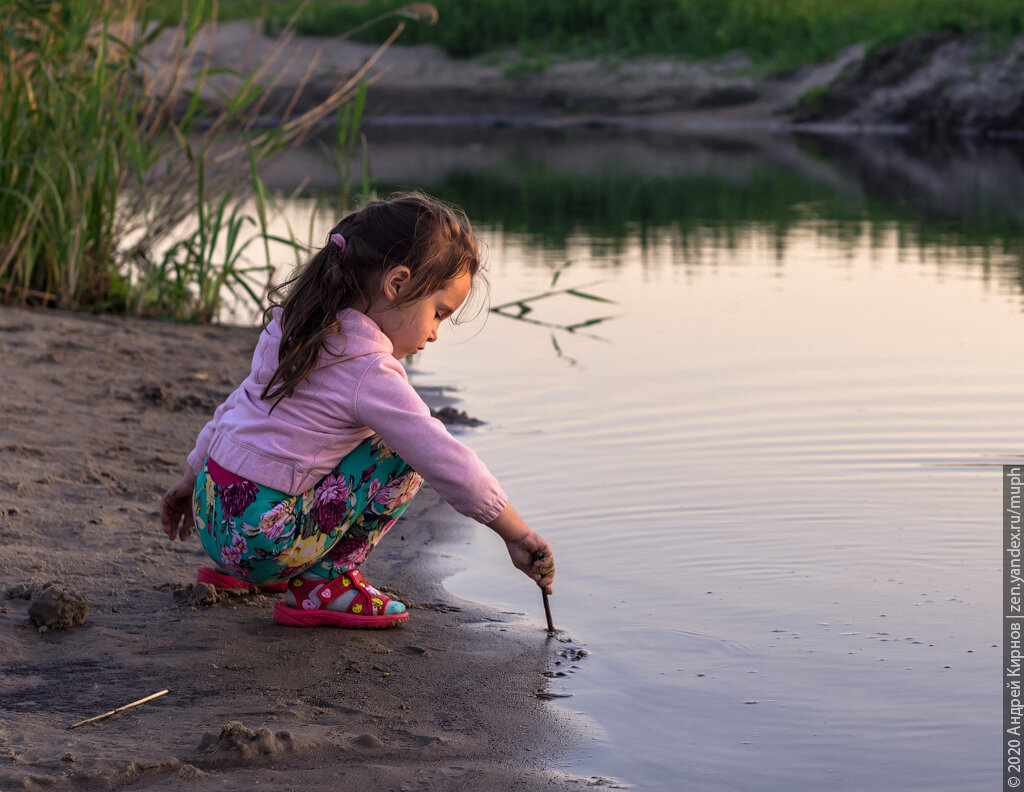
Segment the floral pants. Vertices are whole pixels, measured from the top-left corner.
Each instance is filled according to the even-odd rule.
[[[217,484],[211,474],[209,460],[197,479],[193,495],[193,508],[198,534],[205,550],[223,572],[253,583],[280,582],[301,574],[305,577],[331,580],[347,570],[358,566],[402,514],[422,484],[422,478],[376,434],[361,443],[312,489],[295,496],[233,476],[233,483]]]

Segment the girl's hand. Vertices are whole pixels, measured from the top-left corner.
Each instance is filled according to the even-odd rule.
[[[536,582],[538,586],[548,594],[552,594],[552,584],[555,573],[555,569],[552,550],[546,541],[536,532],[529,530],[529,532],[516,540],[506,540],[506,545],[513,564]]]
[[[513,564],[536,582],[538,586],[548,594],[552,593],[551,585],[555,572],[553,554],[549,545],[541,536],[532,530],[509,503],[496,519],[486,524],[504,540]]]
[[[192,494],[196,479],[196,474],[188,472],[164,494],[160,507],[160,513],[163,530],[170,540],[177,538],[183,541],[191,536],[194,526],[194,517],[192,509]]]

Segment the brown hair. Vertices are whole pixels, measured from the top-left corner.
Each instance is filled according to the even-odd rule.
[[[382,200],[375,200],[341,220],[328,234],[328,239],[337,232],[345,237],[344,249],[329,241],[296,275],[271,292],[271,306],[264,314],[264,325],[268,324],[273,307],[281,305],[281,337],[278,366],[260,396],[277,404],[311,374],[329,337],[342,332],[336,314],[347,307],[366,311],[376,297],[383,275],[395,267],[406,266],[412,275],[398,305],[416,301],[441,289],[449,280],[467,271],[475,278],[481,266],[478,245],[465,212],[421,193],[404,193]],[[286,292],[282,303],[276,299]]]

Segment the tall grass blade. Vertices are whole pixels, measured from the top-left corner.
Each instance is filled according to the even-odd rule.
[[[277,50],[249,75],[212,63],[207,53],[217,32],[217,2],[182,2],[178,24],[152,21],[150,0],[68,0],[60,3],[31,0],[6,0],[0,19],[0,299],[212,321],[219,315],[222,291],[258,303],[272,275],[270,242],[287,244],[298,255],[299,243],[270,232],[276,207],[259,174],[270,158],[307,138],[318,123],[348,104],[350,141],[358,141],[368,72],[387,46],[381,46],[352,78],[311,109],[294,117],[300,86],[285,103],[279,125],[257,129],[253,117],[265,111],[282,72],[280,57],[294,33],[287,29]],[[245,258],[259,241],[264,265],[245,266]],[[425,4],[407,13],[430,17]],[[386,41],[392,42],[405,26],[400,21]],[[229,86],[218,96],[214,83]]]

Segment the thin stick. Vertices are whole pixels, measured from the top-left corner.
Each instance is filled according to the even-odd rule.
[[[553,625],[549,602],[548,595],[546,591],[542,589],[542,595],[547,624],[548,633],[554,634],[556,631]]]
[[[122,711],[142,704],[168,693],[170,689],[165,689],[128,704],[105,713],[73,724],[68,727],[69,730],[93,722],[103,719]]]

